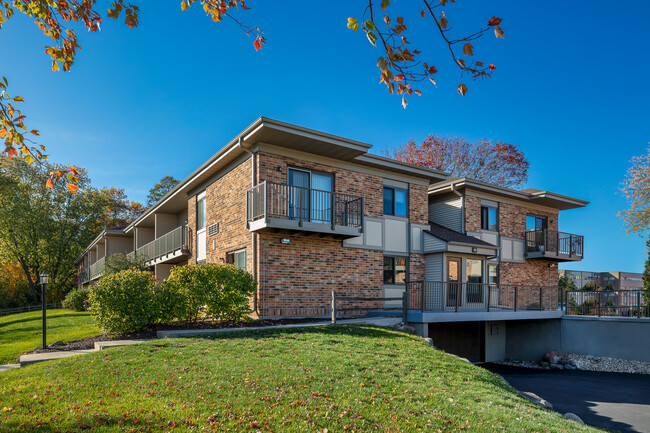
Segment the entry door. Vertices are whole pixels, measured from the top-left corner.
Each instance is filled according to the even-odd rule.
[[[461,258],[448,258],[447,263],[447,290],[446,303],[447,307],[455,307],[458,294],[460,292],[461,284]]]

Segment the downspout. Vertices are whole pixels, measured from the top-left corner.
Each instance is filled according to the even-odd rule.
[[[238,145],[240,149],[251,155],[251,188],[254,188],[256,185],[256,176],[257,172],[256,167],[256,153],[247,148],[243,146],[243,140],[242,136],[238,136]],[[253,277],[257,281],[257,242],[256,232],[251,233],[252,272]],[[256,290],[253,301],[253,309],[259,316],[258,307],[258,288]]]

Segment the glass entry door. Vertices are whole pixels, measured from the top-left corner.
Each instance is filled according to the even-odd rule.
[[[461,287],[461,258],[448,258],[447,263],[447,290],[446,303],[447,307],[455,307]]]
[[[294,169],[288,169],[288,193],[289,219],[300,219],[320,223],[331,223],[333,199],[332,200],[333,182],[332,175],[312,172],[306,170]]]

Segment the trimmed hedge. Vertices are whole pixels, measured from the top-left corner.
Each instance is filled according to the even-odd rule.
[[[256,282],[250,274],[229,264],[198,264],[172,268],[170,276],[164,283],[170,291],[183,300],[183,306],[178,310],[183,312],[177,318],[184,318],[188,320],[196,320],[202,316],[206,318],[224,321],[238,321],[246,319],[250,312],[249,299],[256,291]]]
[[[89,298],[90,292],[89,288],[85,288],[76,288],[71,291],[67,294],[65,298],[62,302],[62,306],[67,309],[75,311],[86,311],[89,305]]]
[[[158,314],[153,287],[154,283],[154,278],[151,272],[130,269],[118,272],[101,278],[98,283],[91,288],[90,295],[90,311],[95,321],[103,331],[111,333],[123,333],[145,329],[155,322]]]
[[[231,265],[221,264],[202,264],[173,267],[170,276],[165,282],[158,283],[150,272],[133,269],[125,270],[103,277],[96,285],[91,287],[89,299],[91,313],[95,321],[104,332],[115,333],[123,333],[145,329],[156,323],[170,323],[175,320],[183,320],[196,321],[200,318],[213,319],[223,321],[239,321],[247,319],[250,312],[249,300],[256,290],[256,282],[250,274]]]

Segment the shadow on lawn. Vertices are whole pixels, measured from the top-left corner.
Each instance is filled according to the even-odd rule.
[[[10,321],[6,322],[0,323],[0,329],[1,329],[7,326],[33,321],[36,323],[35,327],[40,328],[42,321],[42,317],[40,314],[36,316],[29,318],[24,318]],[[47,321],[60,318],[71,317],[83,317],[79,313],[75,313],[71,312],[63,314],[53,315],[52,316],[48,309],[47,317]]]
[[[307,334],[325,336],[345,335],[347,336],[381,338],[390,339],[403,338],[407,336],[415,337],[416,335],[390,328],[375,327],[370,325],[325,325],[321,326],[291,327],[290,328],[279,326],[273,329],[248,330],[232,332],[224,332],[216,335],[196,336],[187,338],[210,339],[214,340],[252,338],[256,339],[267,338],[282,335],[296,335]]]

